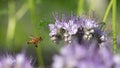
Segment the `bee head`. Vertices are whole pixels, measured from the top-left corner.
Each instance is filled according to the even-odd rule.
[[[43,40],[42,37],[38,37],[40,38],[38,39],[42,41]]]

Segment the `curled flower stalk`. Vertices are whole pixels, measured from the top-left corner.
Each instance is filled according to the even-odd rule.
[[[60,40],[64,40],[65,43],[71,44],[73,39],[76,38],[78,39],[76,40],[79,44],[83,44],[84,40],[85,41],[91,42],[91,40],[97,40],[98,44],[98,46],[101,46],[104,42],[105,40],[106,42],[106,37],[105,32],[102,31],[101,26],[102,25],[97,24],[100,22],[97,22],[91,18],[83,17],[84,16],[79,17],[72,15],[69,17],[68,17],[64,15],[63,14],[62,18],[59,18],[58,15],[55,17],[55,24],[49,24],[50,32],[49,36],[51,37],[51,40],[57,43],[61,42],[60,41]]]

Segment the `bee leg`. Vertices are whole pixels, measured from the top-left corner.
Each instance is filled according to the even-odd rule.
[[[27,44],[30,44],[30,42],[27,42]]]
[[[35,45],[36,49],[38,47],[36,43]]]

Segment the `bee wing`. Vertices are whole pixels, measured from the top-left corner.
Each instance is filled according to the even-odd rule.
[[[31,40],[33,38],[35,37],[32,35],[30,35]]]

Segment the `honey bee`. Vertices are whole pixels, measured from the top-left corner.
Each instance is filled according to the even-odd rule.
[[[31,39],[26,43],[29,44],[34,44],[35,47],[38,47],[38,43],[42,41],[42,37],[33,37],[32,35]]]

